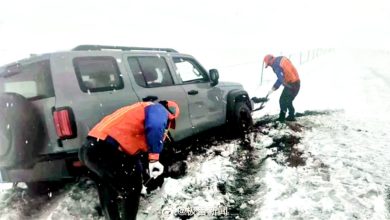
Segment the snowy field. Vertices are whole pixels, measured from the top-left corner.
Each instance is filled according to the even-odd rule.
[[[177,179],[166,178],[162,188],[142,197],[138,219],[294,219],[390,219],[390,62],[390,53],[355,50],[336,50],[297,67],[302,81],[300,93],[294,103],[299,116],[297,123],[281,124],[273,121],[279,111],[278,100],[282,88],[270,96],[270,100],[262,111],[254,113],[256,124],[254,130],[248,134],[246,140],[230,140],[220,141],[212,136],[207,140],[201,140],[204,149],[189,154],[187,158],[188,172],[184,177]],[[78,183],[69,185],[61,190],[39,198],[32,198],[21,188],[10,189],[10,185],[1,184],[0,201],[0,219],[104,219],[98,212],[98,201],[97,194],[91,182],[83,180]],[[228,69],[220,69],[221,81],[225,72],[240,70],[244,73],[235,78],[229,73],[229,79],[243,83],[252,96],[264,96],[271,87],[276,78],[271,69],[265,69],[263,85],[258,88],[259,71],[252,64],[244,65]]]

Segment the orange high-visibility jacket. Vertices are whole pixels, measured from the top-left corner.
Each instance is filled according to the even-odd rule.
[[[150,159],[158,159],[158,153],[160,153],[162,149],[162,141],[164,137],[164,128],[166,127],[168,118],[168,113],[162,105],[158,104],[155,105],[150,102],[140,102],[132,105],[123,107],[117,110],[113,113],[105,117],[90,131],[88,135],[104,141],[109,136],[118,142],[122,150],[131,155],[135,155],[139,152],[147,152],[157,154],[154,158],[150,158],[152,154],[148,154]],[[145,122],[146,114],[152,114],[149,118],[154,121],[149,123],[153,128],[149,129],[150,136],[146,133]],[[149,106],[153,106],[149,112],[144,110]],[[145,137],[148,135],[149,140]],[[149,145],[157,145],[155,146],[147,146]]]
[[[287,85],[293,83],[300,81],[300,79],[298,73],[296,69],[288,58],[282,56],[276,57],[275,58],[275,59],[271,66],[277,77],[278,78],[274,85],[274,88],[277,89],[279,88],[281,84]]]

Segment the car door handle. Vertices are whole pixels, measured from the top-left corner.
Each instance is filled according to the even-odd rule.
[[[188,91],[189,96],[190,95],[194,95],[198,94],[198,91],[196,90],[192,90]]]
[[[158,99],[158,97],[153,95],[149,95],[151,96],[147,96],[141,99],[145,102],[149,101],[153,101],[152,102]]]

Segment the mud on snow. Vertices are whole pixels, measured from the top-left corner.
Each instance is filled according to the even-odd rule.
[[[226,135],[222,128],[167,147],[170,151],[161,155],[161,159],[167,166],[164,184],[156,183],[157,190],[150,191],[142,196],[137,219],[249,219],[255,217],[264,205],[267,188],[267,162],[271,161],[282,167],[305,167],[307,160],[316,161],[321,178],[325,180],[330,178],[327,165],[307,151],[301,142],[305,132],[311,129],[314,124],[295,122],[283,124],[276,122],[276,116],[264,116],[256,121],[252,129],[241,137]],[[13,189],[1,205],[7,210],[19,210],[10,212],[17,218],[70,219],[103,219],[94,183],[83,177],[78,183],[70,185],[59,191],[53,192],[50,197],[43,197],[38,201],[30,197],[26,197],[24,189]],[[300,119],[320,115],[329,115],[334,111],[324,111],[322,112],[306,112],[298,115]],[[14,219],[11,214],[8,219]],[[21,208],[26,206],[31,208]],[[45,213],[47,209],[51,210]]]

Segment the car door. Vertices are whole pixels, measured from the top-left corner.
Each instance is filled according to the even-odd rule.
[[[195,132],[200,132],[210,128],[224,124],[226,116],[224,105],[226,105],[223,101],[223,92],[220,88],[210,85],[210,79],[205,69],[193,58],[189,56],[175,56],[172,58],[175,65],[175,72],[180,81],[182,86],[186,93],[189,105],[190,119],[194,127]]]
[[[171,131],[171,135],[174,140],[180,140],[186,137],[190,136],[194,133],[192,128],[193,126],[189,118],[188,101],[185,92],[181,86],[177,84],[177,79],[172,76],[167,60],[168,60],[165,55],[143,54],[135,54],[133,53],[125,55],[126,67],[128,71],[134,90],[140,101],[148,101],[171,100],[177,102],[180,108],[180,115],[176,122],[176,130]]]

